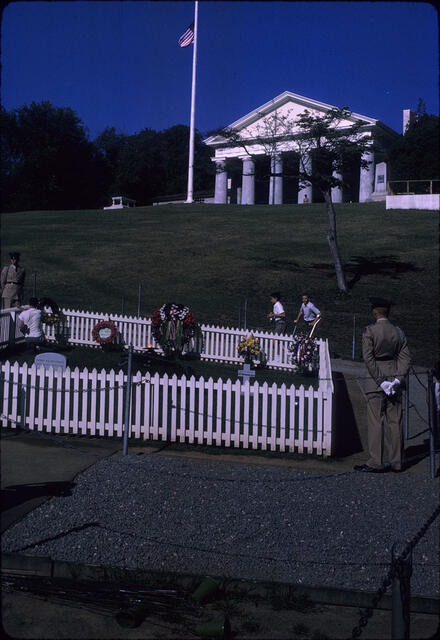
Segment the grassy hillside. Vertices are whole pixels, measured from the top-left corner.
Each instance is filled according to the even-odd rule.
[[[121,296],[126,296],[125,311],[134,315],[137,309],[138,283],[142,284],[141,315],[148,315],[167,300],[189,305],[200,322],[236,327],[246,298],[248,327],[268,328],[266,316],[271,309],[269,293],[275,289],[282,292],[292,328],[303,290],[309,291],[324,315],[319,335],[329,337],[331,351],[344,357],[352,357],[353,313],[356,317],[356,355],[359,356],[362,328],[371,321],[368,298],[373,295],[387,297],[396,302],[391,318],[406,331],[416,364],[431,365],[438,356],[438,216],[432,212],[410,211],[386,211],[384,203],[337,205],[339,244],[351,289],[348,296],[339,295],[326,239],[327,219],[324,205],[242,206],[176,205],[109,211],[40,211],[2,214],[2,263],[7,264],[9,250],[20,250],[27,275],[25,297],[32,293],[32,271],[37,272],[37,295],[53,297],[61,306],[117,313],[121,311]]]

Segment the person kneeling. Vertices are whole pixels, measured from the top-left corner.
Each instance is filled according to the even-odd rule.
[[[18,319],[19,327],[25,337],[25,344],[30,347],[34,353],[37,351],[37,347],[44,342],[44,334],[42,330],[42,320],[41,318],[42,314],[41,310],[37,308],[38,303],[38,299],[32,296],[29,300],[29,306],[19,314]]]

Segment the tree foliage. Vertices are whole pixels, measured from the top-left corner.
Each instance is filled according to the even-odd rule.
[[[422,100],[420,100],[415,116],[410,122],[404,134],[399,137],[389,150],[388,156],[391,166],[391,174],[392,180],[423,180],[440,179],[440,158],[439,154],[440,142],[440,118],[435,115],[426,113],[426,108]]]
[[[3,210],[8,211],[29,210],[97,208],[109,204],[112,195],[123,195],[135,199],[138,205],[150,204],[156,196],[185,193],[187,185],[189,128],[181,124],[159,132],[146,128],[132,136],[116,131],[115,127],[107,127],[91,142],[84,124],[72,109],[55,107],[49,102],[33,103],[11,111],[0,110],[2,167]],[[195,190],[211,189],[215,170],[210,159],[210,149],[203,143],[201,133],[195,132]]]
[[[107,187],[109,176],[102,156],[88,138],[85,127],[72,109],[55,107],[49,102],[33,103],[10,112],[2,111],[2,147],[4,210],[85,208],[99,201]]]

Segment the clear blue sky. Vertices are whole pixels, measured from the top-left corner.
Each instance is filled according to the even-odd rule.
[[[438,26],[436,10],[430,4],[411,2],[214,2],[203,0],[199,4],[199,24],[196,126],[202,133],[230,123],[287,90],[337,106],[347,106],[358,113],[376,118],[401,133],[402,127],[402,109],[417,107],[419,96],[425,100],[428,113],[438,113]],[[189,124],[192,54],[192,47],[179,48],[176,41],[193,20],[194,2],[124,1],[92,2],[12,2],[4,10],[2,26],[2,104],[8,110],[36,101],[49,100],[56,106],[68,106],[74,109],[94,137],[108,125],[130,135],[147,127],[159,130],[178,124]]]

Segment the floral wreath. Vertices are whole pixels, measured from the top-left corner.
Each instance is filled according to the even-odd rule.
[[[314,364],[313,359],[318,347],[318,343],[317,340],[306,335],[302,334],[294,336],[291,343],[288,347],[288,350],[292,353],[291,362],[299,368],[312,370]]]
[[[38,303],[37,308],[41,310],[41,320],[43,324],[50,325],[55,325],[60,321],[61,317],[61,313],[58,305],[51,298],[45,297],[40,299]],[[49,313],[45,311],[45,308],[51,308]]]
[[[153,313],[152,320],[152,333],[154,338],[161,346],[165,352],[174,352],[181,353],[185,346],[188,351],[201,352],[203,341],[200,328],[195,321],[194,316],[187,306],[175,303],[166,303]]]
[[[97,323],[94,327],[92,331],[92,336],[94,341],[102,345],[111,343],[118,337],[119,333],[117,327],[113,321],[107,320],[109,321],[103,320]],[[102,331],[104,335],[102,337],[101,333]]]

